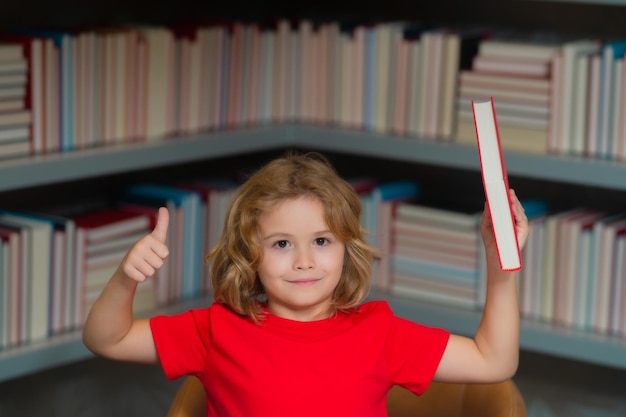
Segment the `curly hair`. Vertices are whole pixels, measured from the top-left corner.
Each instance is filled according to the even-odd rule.
[[[215,247],[211,249],[206,258],[209,263],[215,300],[223,303],[239,314],[252,318],[256,322],[263,318],[263,302],[265,298],[265,291],[257,275],[257,271],[263,256],[260,233],[259,218],[262,212],[270,210],[279,202],[304,196],[313,197],[321,202],[325,211],[325,221],[329,228],[346,246],[342,275],[332,297],[333,311],[347,311],[357,306],[368,296],[371,286],[372,263],[380,258],[376,249],[367,243],[360,219],[362,209],[358,195],[350,184],[339,176],[328,160],[320,154],[314,152],[306,153],[288,152],[285,156],[272,160],[253,174],[237,191],[230,204],[220,240]]]

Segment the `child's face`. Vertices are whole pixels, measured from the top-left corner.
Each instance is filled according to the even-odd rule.
[[[259,220],[262,241],[263,261],[259,267],[258,275],[268,297],[268,309],[274,314],[281,317],[301,321],[309,321],[327,318],[331,310],[331,298],[341,276],[343,265],[345,246],[329,229],[324,219],[324,208],[318,200],[310,197],[302,197],[282,202],[263,213]]]

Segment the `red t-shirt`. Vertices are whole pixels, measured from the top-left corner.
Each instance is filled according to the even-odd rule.
[[[207,391],[207,415],[225,417],[351,417],[386,416],[386,394],[394,384],[401,385],[418,394],[423,393],[433,377],[449,339],[449,331],[428,327],[394,316],[386,301],[372,301],[364,304],[351,314],[340,313],[328,319],[310,322],[293,321],[269,314],[259,325],[238,315],[219,303],[214,303],[210,308],[196,309],[173,316],[158,316],[151,319],[152,332],[163,369],[168,378],[173,379],[186,375],[197,375]]]

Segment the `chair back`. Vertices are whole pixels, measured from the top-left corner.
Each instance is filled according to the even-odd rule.
[[[388,394],[387,408],[389,417],[527,417],[527,411],[520,392],[512,379],[500,383],[492,384],[450,384],[433,382],[422,396],[417,396],[402,387],[394,387]],[[188,376],[174,398],[167,417],[206,417],[205,392],[198,378]]]
[[[514,381],[510,379],[500,383],[488,384],[453,384],[433,382],[423,395],[417,396],[411,392],[399,386],[394,387],[388,394],[387,405],[389,417],[527,417],[527,412],[523,398]]]

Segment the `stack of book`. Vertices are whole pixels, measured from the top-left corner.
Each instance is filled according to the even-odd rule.
[[[52,241],[53,227],[51,222],[38,216],[25,213],[2,211],[0,215],[0,229],[3,241],[3,250],[6,254],[5,264],[3,284],[0,311],[8,313],[2,317],[3,325],[2,338],[4,346],[10,346],[42,340],[49,336],[49,311],[50,301],[48,297],[50,288]]]
[[[520,309],[524,317],[602,334],[626,335],[625,307],[622,301],[626,290],[626,270],[622,262],[625,257],[626,215],[622,213],[610,213],[581,207],[569,210],[545,214],[530,218],[531,233],[523,254],[525,264],[520,276]]]
[[[402,295],[436,303],[472,309],[480,305],[482,299],[480,278],[481,274],[481,264],[479,260],[483,255],[479,231],[479,224],[482,211],[465,212],[400,202],[397,207],[396,215],[393,221],[393,246],[391,292],[397,295]]]
[[[362,221],[363,226],[368,233],[367,237],[370,244],[376,248],[380,255],[380,261],[373,265],[372,277],[373,285],[378,291],[389,292],[391,280],[391,259],[393,255],[393,224],[398,204],[415,200],[419,194],[419,184],[413,180],[398,180],[379,183],[372,186],[371,190],[361,196],[363,210]]]
[[[197,295],[207,295],[212,291],[210,269],[206,263],[202,262],[205,256],[218,242],[221,236],[229,205],[234,194],[237,190],[239,183],[233,180],[226,178],[207,178],[205,179],[198,179],[191,181],[178,183],[174,186],[183,190],[196,193],[200,197],[202,218],[202,226],[200,230],[200,252],[203,257],[200,261],[199,279],[200,283]]]
[[[154,276],[139,284],[133,304],[136,313],[153,310],[157,307],[209,294],[211,289],[209,271],[204,264],[204,256],[220,239],[227,210],[238,183],[228,179],[199,179],[174,185],[156,184],[137,184],[124,189],[111,205],[107,203],[72,209],[70,214],[0,211],[0,349],[39,341],[53,335],[76,330],[81,328],[92,305],[131,247],[154,228],[159,207],[168,207],[170,214],[167,242],[170,253],[163,266]]]
[[[24,46],[19,43],[4,42],[0,44],[0,159],[29,155],[31,148],[30,134],[31,130],[31,111],[26,106],[28,75],[28,62],[24,54]]]
[[[475,146],[475,133],[471,103],[472,100],[484,101],[491,97],[495,98],[498,117],[498,124],[502,140],[502,145],[505,150],[514,150],[539,154],[547,154],[552,86],[552,60],[559,50],[558,46],[551,43],[530,42],[490,39],[485,39],[480,42],[478,52],[473,60],[471,69],[463,69],[459,76],[459,87],[457,101],[457,141]]]
[[[104,209],[82,214],[74,218],[76,229],[75,239],[76,243],[76,282],[72,283],[78,290],[79,303],[76,315],[79,323],[83,323],[91,307],[108,281],[115,271],[125,255],[135,242],[150,232],[155,221],[156,212],[151,215],[117,208]],[[142,311],[156,307],[156,297],[154,280],[147,280],[138,287],[134,305],[135,311]]]

